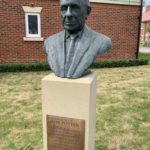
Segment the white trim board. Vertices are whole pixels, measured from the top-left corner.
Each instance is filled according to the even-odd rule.
[[[34,7],[26,6],[22,6],[23,9],[25,13],[41,13],[42,9],[42,7]]]
[[[141,1],[139,0],[90,0],[90,2],[103,3],[116,4],[129,5],[140,5],[141,3]]]

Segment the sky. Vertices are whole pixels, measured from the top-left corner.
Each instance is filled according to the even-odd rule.
[[[145,0],[145,4],[148,5],[146,4],[150,4],[150,0]]]
[[[145,7],[146,5],[150,5],[150,0],[143,0],[145,1],[143,9],[143,14],[145,11]]]

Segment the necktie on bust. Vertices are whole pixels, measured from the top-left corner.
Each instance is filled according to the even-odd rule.
[[[75,49],[75,45],[76,37],[78,36],[70,36],[70,42],[67,52],[66,50],[67,54],[66,52],[66,57],[65,70],[65,71],[66,76],[69,69],[74,55]]]

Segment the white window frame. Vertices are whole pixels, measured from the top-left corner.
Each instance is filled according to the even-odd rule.
[[[36,37],[34,38],[37,38],[41,37],[41,18],[39,13],[33,13],[27,12],[29,13],[25,13],[25,23],[26,33],[26,37],[32,38]],[[30,34],[29,31],[29,26],[28,17],[29,15],[33,15],[37,16],[38,30],[38,34]]]

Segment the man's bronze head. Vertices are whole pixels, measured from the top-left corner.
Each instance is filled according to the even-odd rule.
[[[88,15],[90,14],[91,10],[91,9],[90,5],[89,0],[60,0],[61,12],[62,22],[65,30],[67,30],[70,34],[74,34],[82,30],[85,24],[85,20],[86,20]]]

